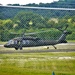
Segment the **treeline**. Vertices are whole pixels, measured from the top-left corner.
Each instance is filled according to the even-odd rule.
[[[23,5],[17,4],[6,4],[9,6],[28,6],[41,7],[53,7],[57,8],[55,7],[60,8],[75,8],[75,0],[58,0],[60,1],[55,1],[51,3],[38,3],[40,4],[31,3]]]
[[[68,30],[73,32],[72,33],[72,34],[67,37],[68,40],[75,40],[75,16],[69,16],[71,17],[66,16],[62,18],[53,18],[55,17],[51,18],[45,17],[41,15],[31,12],[26,12],[28,11],[24,12],[26,11],[20,11],[22,12],[18,12],[14,17],[6,19],[0,19],[0,40],[2,41],[6,41],[15,37],[19,35],[20,33],[20,36],[23,32],[27,33],[34,32],[40,32],[40,31],[43,33],[34,34],[41,38],[46,39],[57,39],[61,34],[62,33],[58,30],[57,29],[58,27],[62,27],[64,29],[65,26],[68,25],[69,25]],[[46,29],[47,32],[45,32]],[[14,34],[17,33],[19,34]]]
[[[27,6],[40,7],[53,7],[57,8],[55,7],[60,8],[75,8],[75,0],[58,0],[60,1],[55,1],[51,3],[41,3],[37,4],[35,3],[31,3],[23,5],[19,4],[7,4],[7,6]],[[2,5],[1,3],[0,5]]]
[[[31,3],[24,5],[20,5],[23,6],[28,6],[41,7],[53,7],[57,8],[55,7],[60,8],[75,8],[75,0],[58,0],[60,1],[55,1],[51,3],[41,3],[37,4],[33,3],[31,5]],[[14,4],[13,5],[14,7]],[[19,4],[18,3],[18,5],[19,5]]]

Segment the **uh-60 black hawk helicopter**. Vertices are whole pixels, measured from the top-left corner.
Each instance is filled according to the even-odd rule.
[[[23,35],[22,37],[19,37],[9,40],[8,43],[5,44],[4,47],[11,48],[15,48],[16,50],[20,49],[21,51],[23,47],[30,47],[43,46],[52,45],[56,50],[56,47],[54,45],[62,43],[67,43],[66,38],[67,35],[72,33],[66,30],[68,26],[68,24],[63,31],[60,27],[58,30],[62,31],[62,35],[60,36],[58,40],[45,40],[41,38],[35,37],[28,37]],[[33,34],[32,32],[31,34]]]

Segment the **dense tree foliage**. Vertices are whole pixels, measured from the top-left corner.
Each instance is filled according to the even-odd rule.
[[[44,17],[37,14],[35,14],[31,12],[21,12],[19,13],[14,17],[15,23],[18,25],[14,28],[18,28],[16,27],[21,28],[29,29],[31,27],[35,28],[33,29],[37,28],[41,28],[45,27],[45,21],[46,21]],[[31,23],[30,24],[30,22],[31,22]]]
[[[16,14],[18,15],[16,15],[11,19],[2,20],[4,19],[1,20],[0,18],[0,40],[1,40],[5,41],[10,39],[14,37],[16,37],[16,35],[11,33],[16,33],[14,32],[21,34],[24,32],[27,32],[25,33],[30,32],[36,32],[45,31],[46,29],[47,32],[40,33],[36,34],[37,36],[42,38],[45,39],[56,39],[60,36],[61,32],[58,30],[56,29],[59,27],[65,28],[63,27],[66,26],[68,23],[69,27],[68,30],[73,32],[69,37],[68,35],[67,39],[74,40],[75,39],[74,35],[75,37],[75,16],[71,16],[71,17],[66,16],[62,18],[52,18],[44,17],[41,15],[31,12],[26,12],[28,11],[24,12],[26,11],[22,11],[18,13]]]

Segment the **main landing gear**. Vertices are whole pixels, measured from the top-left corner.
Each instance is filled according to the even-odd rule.
[[[52,46],[56,49],[57,49],[53,44]],[[49,47],[46,48],[49,49]]]

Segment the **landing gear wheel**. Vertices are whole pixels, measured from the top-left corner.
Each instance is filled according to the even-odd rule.
[[[18,48],[14,48],[17,50],[18,50]]]
[[[56,49],[57,49],[53,44],[52,46]]]
[[[49,49],[49,47],[46,48]]]
[[[22,50],[22,47],[20,47],[20,50]]]

